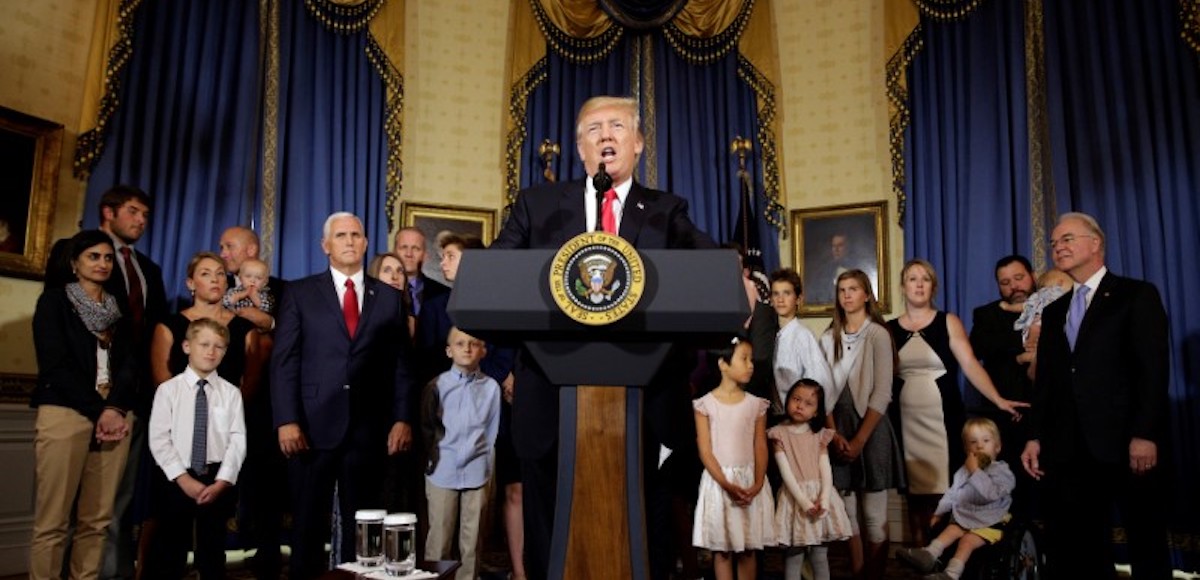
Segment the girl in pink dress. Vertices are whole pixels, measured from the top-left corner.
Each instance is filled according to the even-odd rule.
[[[790,387],[784,402],[789,420],[770,429],[767,434],[785,486],[779,495],[774,519],[776,539],[780,545],[786,547],[785,580],[800,580],[805,552],[809,554],[816,580],[828,580],[830,576],[826,543],[848,539],[852,530],[843,501],[833,486],[831,465],[827,448],[835,432],[825,428],[825,411],[824,390],[819,383],[811,379],[801,379]]]
[[[750,343],[735,338],[731,346],[718,353],[717,365],[721,374],[721,382],[715,389],[694,402],[699,451],[705,470],[701,479],[693,529],[693,545],[713,551],[714,570],[718,580],[733,580],[735,558],[738,578],[756,578],[756,551],[774,543],[772,494],[765,480],[768,457],[765,427],[769,401],[746,393],[743,389],[753,373]]]

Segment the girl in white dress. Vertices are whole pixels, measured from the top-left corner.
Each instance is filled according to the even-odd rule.
[[[826,543],[848,539],[853,531],[843,502],[834,486],[828,446],[836,432],[825,427],[824,388],[812,379],[800,379],[789,390],[785,399],[788,421],[769,430],[767,434],[784,483],[784,488],[779,495],[775,515],[775,529],[777,542],[788,549],[785,561],[785,580],[800,580],[805,553],[809,553],[815,580],[828,580],[830,575]]]
[[[731,346],[717,353],[721,382],[715,389],[694,402],[699,451],[705,470],[702,476],[693,527],[693,545],[712,550],[715,574],[718,580],[732,580],[736,558],[737,578],[756,578],[756,551],[774,543],[772,494],[765,480],[768,459],[765,426],[769,401],[746,393],[743,389],[753,373],[750,342],[735,338]]]

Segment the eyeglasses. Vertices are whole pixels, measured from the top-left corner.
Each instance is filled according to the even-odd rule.
[[[1066,234],[1057,239],[1050,239],[1049,242],[1051,249],[1054,249],[1061,245],[1073,245],[1078,238],[1096,238],[1096,236],[1089,234]]]

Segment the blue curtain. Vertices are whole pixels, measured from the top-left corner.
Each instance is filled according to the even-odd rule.
[[[349,211],[362,218],[368,240],[368,254],[385,251],[390,247],[387,238],[389,224],[385,213],[387,152],[383,121],[385,93],[381,79],[366,56],[367,30],[345,35],[331,32],[308,13],[304,2],[280,2],[280,64],[278,132],[278,213],[273,266],[284,279],[295,279],[328,268],[328,261],[319,246],[324,221],[332,212]]]
[[[738,160],[729,150],[733,139],[739,136],[753,139],[756,145],[747,162],[747,169],[756,194],[752,197],[754,217],[759,223],[759,246],[763,252],[763,262],[769,272],[779,267],[778,231],[764,222],[765,205],[757,143],[758,125],[756,94],[738,75],[739,55],[732,50],[711,64],[697,65],[689,63],[679,56],[660,34],[654,38],[654,79],[656,118],[658,185],[663,189],[677,193],[689,201],[691,216],[698,226],[719,242],[733,241],[739,213],[741,184],[738,175]]]
[[[1200,300],[1200,264],[1196,263],[1200,248],[1200,91],[1200,58],[1180,37],[1179,3],[1174,0],[1059,0],[1045,4],[1047,91],[1054,178],[1058,211],[1082,211],[1095,216],[1107,235],[1106,263],[1113,273],[1149,280],[1161,291],[1170,320],[1171,368],[1170,392],[1175,466],[1179,473],[1176,497],[1162,506],[1172,509],[1176,531],[1200,532],[1200,494],[1195,493],[1200,477]],[[1191,553],[1192,562],[1183,561],[1184,554],[1176,554],[1176,566],[1191,571],[1200,566],[1199,554]]]
[[[253,209],[254,177],[257,140],[258,58],[258,3],[231,0],[207,2],[144,2],[135,19],[134,54],[123,75],[120,107],[113,118],[106,148],[91,173],[85,200],[84,227],[96,227],[100,221],[97,208],[101,193],[120,182],[143,188],[155,201],[147,233],[136,245],[162,266],[169,299],[186,295],[184,280],[187,261],[197,251],[216,248],[220,231],[232,224],[249,223]]]
[[[576,115],[581,105],[589,98],[596,95],[630,95],[630,36],[626,35],[612,51],[597,63],[586,65],[573,64],[553,50],[549,50],[545,58],[546,77],[529,96],[526,110],[527,136],[523,144],[521,154],[520,183],[522,188],[545,182],[542,162],[538,154],[538,147],[546,138],[559,144],[561,151],[552,168],[558,181],[569,181],[586,177],[576,149]]]
[[[969,325],[971,309],[998,298],[993,267],[997,258],[1016,252],[1028,255],[1032,251],[1026,118],[1023,2],[987,1],[964,19],[945,23],[922,18],[924,47],[911,64],[909,78],[912,120],[905,145],[907,207],[904,222],[905,258],[920,257],[929,260],[937,269],[940,285],[935,299],[939,308],[958,314]],[[891,294],[898,305],[903,303],[896,271]]]
[[[755,138],[758,130],[757,103],[753,90],[737,76],[738,56],[735,50],[709,65],[689,65],[670,48],[660,32],[648,36],[653,45],[653,78],[642,79],[643,118],[648,104],[645,99],[653,99],[656,139],[646,146],[656,149],[657,187],[676,194],[689,201],[692,220],[719,242],[732,240],[738,214],[740,189],[736,157],[730,154],[730,143],[735,136]],[[576,66],[551,49],[546,58],[546,78],[528,97],[526,114],[527,134],[521,150],[520,183],[523,188],[543,182],[543,166],[536,150],[546,137],[559,143],[562,151],[553,169],[560,182],[585,177],[575,146],[575,117],[582,103],[596,94],[629,95],[636,62],[633,57],[643,39],[627,33],[607,56],[594,64]],[[777,230],[766,224],[760,162],[752,155],[747,164],[755,190],[754,203],[766,268],[779,267]],[[648,186],[646,153],[638,171],[639,182]]]

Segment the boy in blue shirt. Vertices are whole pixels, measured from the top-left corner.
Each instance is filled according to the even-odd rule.
[[[451,328],[447,340],[446,353],[454,365],[431,381],[424,390],[422,426],[428,448],[429,463],[426,472],[429,529],[424,556],[428,560],[449,560],[453,534],[457,523],[459,550],[462,564],[456,575],[457,580],[473,580],[476,576],[480,520],[486,506],[486,487],[494,468],[494,445],[499,428],[500,386],[479,369],[487,350],[484,343],[456,328]]]

